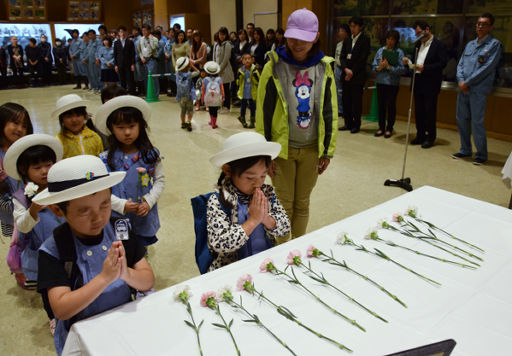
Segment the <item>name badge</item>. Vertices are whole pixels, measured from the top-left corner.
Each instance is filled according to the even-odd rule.
[[[348,54],[347,55],[347,59],[350,60],[352,56],[352,54],[350,53]]]
[[[129,220],[127,219],[120,219],[115,222],[114,228],[117,240],[128,240],[129,238]]]

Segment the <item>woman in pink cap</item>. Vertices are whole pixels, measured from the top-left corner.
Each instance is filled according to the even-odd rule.
[[[281,143],[282,149],[269,171],[278,197],[285,209],[291,221],[291,234],[279,240],[280,243],[305,234],[309,217],[309,208],[310,196],[319,175],[327,169],[336,147],[337,115],[337,101],[334,75],[330,64],[334,59],[324,55],[320,48],[317,15],[306,9],[301,9],[293,12],[288,19],[285,35],[285,46],[279,47],[269,53],[269,59],[263,70],[258,90],[256,117],[256,131],[264,135],[266,140]]]

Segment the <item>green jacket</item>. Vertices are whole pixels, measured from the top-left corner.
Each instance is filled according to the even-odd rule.
[[[260,79],[260,75],[253,63],[250,70],[251,74],[251,95],[253,100],[257,100],[257,96],[258,86]],[[237,95],[239,99],[243,99],[243,95],[245,83],[245,77],[244,66],[238,70],[238,76],[237,80],[238,90]]]
[[[263,69],[258,89],[256,116],[256,131],[265,136],[266,140],[280,143],[282,147],[279,157],[287,160],[288,156],[289,126],[288,125],[288,105],[285,98],[281,84],[275,71],[275,65],[280,59],[275,51],[268,52],[269,60]],[[324,78],[322,84],[319,115],[318,134],[318,157],[332,158],[336,147],[337,135],[337,95],[334,75],[330,63],[334,61],[333,57],[324,56],[317,65],[324,66]]]

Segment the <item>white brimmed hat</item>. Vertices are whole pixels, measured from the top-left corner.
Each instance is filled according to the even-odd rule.
[[[269,156],[273,159],[277,157],[281,150],[281,145],[278,143],[266,141],[264,136],[255,132],[241,132],[233,135],[226,139],[223,145],[222,151],[216,154],[210,158],[210,162],[217,167],[221,167],[225,164],[239,159],[256,156]]]
[[[75,94],[68,94],[58,99],[56,105],[56,109],[52,113],[52,118],[58,119],[61,114],[69,110],[80,107],[87,107],[89,101],[82,99],[79,95]]]
[[[63,155],[63,147],[60,141],[53,136],[45,134],[32,134],[23,137],[14,142],[9,148],[6,153],[3,161],[4,169],[9,176],[17,180],[23,180],[17,169],[17,162],[21,154],[31,147],[39,145],[46,146],[55,152],[57,161],[61,160]]]
[[[142,112],[143,117],[145,121],[149,124],[149,120],[151,115],[151,109],[149,105],[146,101],[141,98],[135,96],[129,95],[122,95],[114,98],[101,105],[99,109],[93,118],[94,125],[99,131],[105,135],[110,135],[110,131],[107,126],[107,120],[111,113],[120,108],[125,107],[132,107],[137,109]]]
[[[207,74],[214,75],[219,73],[220,69],[220,68],[219,64],[214,61],[209,61],[205,63],[204,68],[204,69]]]
[[[126,172],[108,172],[105,165],[102,160],[98,157],[90,155],[79,155],[59,161],[51,167],[48,173],[48,187],[35,196],[32,201],[38,204],[43,205],[54,204],[79,198],[104,190],[118,184],[124,179]]]
[[[176,71],[180,71],[186,68],[189,64],[189,58],[187,57],[181,57],[176,60]]]

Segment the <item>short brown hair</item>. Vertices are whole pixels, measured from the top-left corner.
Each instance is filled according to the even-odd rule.
[[[396,39],[395,40],[397,45],[400,39],[400,35],[398,31],[394,30],[390,30],[388,31],[387,31],[385,39],[390,38]]]

